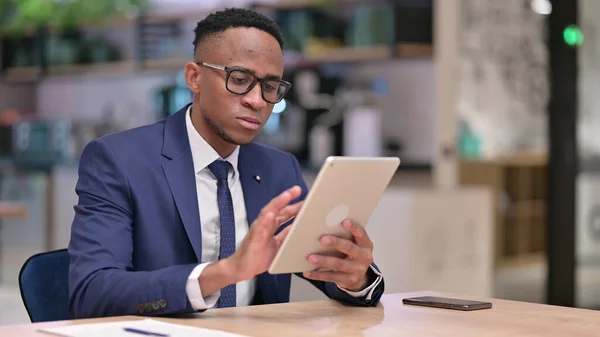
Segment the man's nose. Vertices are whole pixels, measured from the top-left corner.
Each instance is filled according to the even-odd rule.
[[[262,89],[259,82],[249,92],[245,94],[243,98],[243,102],[251,107],[256,110],[263,108],[267,105],[267,102],[263,99],[262,94]]]

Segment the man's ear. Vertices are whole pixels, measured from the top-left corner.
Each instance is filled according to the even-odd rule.
[[[189,89],[194,93],[199,93],[200,89],[200,70],[201,72],[200,66],[193,62],[188,62],[185,66],[184,72],[186,83]]]

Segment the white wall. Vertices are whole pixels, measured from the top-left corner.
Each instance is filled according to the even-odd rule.
[[[357,77],[380,78],[388,81],[389,93],[378,98],[378,104],[384,113],[383,118],[383,137],[400,141],[406,149],[401,159],[406,162],[430,162],[434,155],[435,82],[434,61],[430,59],[402,59],[393,61],[364,63],[354,68]]]
[[[151,122],[157,117],[152,109],[152,95],[155,90],[174,81],[174,76],[170,74],[154,75],[122,76],[118,75],[92,78],[88,77],[84,78],[67,77],[63,78],[52,78],[44,80],[38,87],[37,99],[39,108],[39,115],[47,117],[66,117],[78,120],[87,120],[98,121],[103,118],[103,114],[109,103],[118,104],[124,104],[129,107],[131,113],[138,124],[143,124]]]

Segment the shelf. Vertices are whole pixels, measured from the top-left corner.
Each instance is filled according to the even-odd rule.
[[[2,80],[8,83],[29,83],[36,82],[40,80],[42,76],[40,74],[40,67],[14,67],[12,68],[6,69],[4,75],[2,76]]]
[[[79,28],[91,29],[93,28],[116,27],[124,26],[133,22],[134,18],[129,18],[122,15],[115,15],[97,22],[82,23],[84,24],[79,25]]]
[[[305,53],[303,58],[305,62],[343,62],[356,61],[377,60],[388,59],[392,57],[391,49],[387,46],[360,47],[327,48]]]
[[[543,151],[521,151],[507,155],[490,158],[474,159],[462,159],[466,162],[479,163],[484,163],[496,165],[513,166],[526,167],[545,166],[547,163],[547,154]]]
[[[293,64],[302,65],[309,65],[320,62],[350,62],[368,60],[385,60],[398,57],[411,58],[433,58],[433,4],[431,0],[402,1],[396,0],[265,0],[256,0],[249,6],[256,10],[266,10],[276,20],[281,20],[282,30],[287,35],[296,36],[293,18],[286,15],[280,16],[281,12],[312,8],[325,10],[363,5],[386,5],[382,14],[381,8],[374,12],[365,13],[369,15],[360,20],[352,16],[361,8],[352,8],[352,15],[348,18],[340,19],[337,14],[330,17],[338,23],[325,36],[317,30],[304,32],[298,39],[298,45],[306,45],[306,40],[318,41],[322,38],[338,41],[351,41],[356,36],[354,32],[364,30],[368,20],[369,24],[382,25],[376,29],[363,34],[374,34],[370,38],[384,45],[371,47],[347,47],[343,49],[325,49],[298,56]],[[309,13],[302,14],[298,13],[299,18],[315,23],[325,20],[323,16]],[[396,48],[390,48],[394,43],[398,44]],[[384,13],[385,19],[381,17]]]
[[[135,62],[130,60],[102,64],[50,66],[46,75],[41,75],[39,67],[16,67],[6,69],[2,80],[12,83],[27,83],[36,82],[46,77],[94,75],[118,75],[136,73]],[[330,49],[324,49],[309,53],[301,54],[297,57],[287,57],[286,66],[291,67],[311,65],[326,63],[363,62],[389,60],[393,60],[394,56],[391,49],[387,45],[368,47],[349,47]],[[144,73],[160,71],[176,71],[183,70],[186,63],[193,60],[190,58],[172,58],[143,60],[143,68],[139,72]],[[427,58],[432,56],[432,47],[428,45],[410,44],[398,44],[397,49],[398,57],[402,58],[419,57]]]
[[[433,46],[429,44],[405,43],[401,43],[396,46],[396,51],[397,57],[404,58],[433,58]]]
[[[497,268],[507,268],[522,267],[541,264],[546,262],[546,256],[545,252],[534,252],[532,253],[528,253],[502,257],[497,263]]]
[[[134,19],[128,18],[121,15],[116,15],[97,22],[87,22],[65,30],[76,29],[89,29],[109,27],[117,27],[124,26],[133,22]],[[17,34],[27,37],[32,37],[40,33],[35,29],[29,29]],[[48,32],[51,34],[59,32],[63,30],[56,27],[49,27]],[[0,39],[4,35],[0,34]]]
[[[120,61],[118,62],[114,62],[103,64],[77,65],[54,66],[48,68],[48,72],[47,76],[51,77],[58,76],[88,75],[104,75],[128,73],[134,72],[134,63],[130,61]]]
[[[117,74],[129,74],[138,72],[159,71],[176,71],[183,70],[185,63],[193,60],[189,58],[150,59],[153,50],[157,48],[160,41],[150,37],[180,36],[181,21],[188,19],[200,19],[218,7],[198,8],[191,10],[152,9],[137,18],[128,18],[121,15],[114,16],[100,22],[92,22],[80,25],[82,29],[97,27],[117,27],[124,24],[131,24],[137,26],[137,34],[135,40],[131,42],[137,50],[139,61],[127,61],[104,65],[75,65],[52,67],[41,73],[39,66],[31,67],[6,69],[2,75],[4,80],[13,83],[26,83],[37,82],[46,77],[65,76]],[[383,44],[374,46],[354,47],[332,47],[321,45],[315,41],[310,47],[297,54],[285,51],[285,63],[287,69],[305,66],[316,66],[325,63],[377,62],[403,58],[433,58],[433,48],[431,42],[413,43],[400,42],[396,45]],[[363,4],[384,3],[396,4],[396,0],[322,0],[312,1],[303,0],[285,2],[254,4],[253,8],[268,8],[275,9],[298,8],[309,6],[321,6]],[[396,36],[397,41],[414,40],[428,41],[417,36],[400,36]],[[396,25],[394,29],[398,32],[410,31],[415,28],[412,23],[409,30],[405,27]],[[401,17],[414,13],[410,11],[399,16]],[[6,57],[6,63],[10,64],[9,57]],[[40,41],[44,43],[43,32]],[[40,48],[48,48],[43,43]],[[28,42],[37,44],[38,41]]]
[[[134,71],[134,63],[131,61],[120,61],[102,64],[78,65],[69,65],[51,66],[47,68],[47,73],[43,75],[40,67],[16,67],[6,69],[2,79],[7,82],[12,83],[26,83],[37,82],[43,78],[64,76],[105,75],[131,73]]]
[[[110,27],[121,27],[136,24],[139,19],[145,24],[151,24],[164,23],[182,20],[191,19],[201,20],[201,19],[211,12],[221,8],[206,8],[208,9],[193,10],[182,12],[165,13],[156,11],[157,12],[147,12],[141,17],[126,17],[122,15],[117,15],[95,22],[88,22],[82,23],[72,28],[76,30],[80,29],[84,30],[105,28]],[[32,37],[39,33],[34,29],[30,29],[22,33],[23,36]],[[52,34],[60,31],[55,27],[50,27],[48,33]]]
[[[539,200],[520,200],[515,202],[509,207],[507,211],[506,216],[512,220],[519,219],[544,218],[546,214],[545,199],[541,199]]]
[[[198,21],[202,19],[214,11],[222,9],[223,8],[206,8],[208,9],[193,10],[182,12],[167,13],[157,12],[152,12],[145,14],[142,21],[147,24],[151,24],[164,23],[183,20],[191,20]]]
[[[134,74],[136,70],[135,62],[131,60],[101,64],[79,65],[65,65],[48,67],[48,71],[45,75],[41,75],[39,67],[22,67],[10,68],[6,70],[3,80],[12,83],[21,83],[36,82],[44,78],[49,78],[65,76],[85,76],[96,75],[100,76],[111,75],[123,75]],[[144,67],[137,72],[142,73],[147,73],[165,71],[172,71],[183,70],[187,62],[191,61],[191,59],[177,58],[169,58],[165,59],[144,60]]]
[[[184,70],[185,64],[194,60],[190,58],[166,58],[164,59],[151,59],[143,61],[144,63],[143,72],[155,71],[169,71]]]
[[[285,64],[292,67],[297,66],[317,65],[323,63],[337,63],[377,61],[392,60],[398,58],[433,58],[433,46],[425,44],[413,44],[404,43],[396,45],[396,57],[391,47],[385,45],[366,47],[354,47],[326,48],[293,56],[288,56]]]

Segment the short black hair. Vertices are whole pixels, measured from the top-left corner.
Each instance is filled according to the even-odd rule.
[[[283,50],[283,40],[280,28],[274,21],[261,14],[251,10],[242,8],[226,8],[226,9],[212,13],[202,20],[198,22],[194,30],[195,36],[193,43],[194,47],[194,55],[199,44],[209,37],[214,36],[227,30],[227,29],[241,27],[256,28],[268,33],[274,37],[278,42]]]

